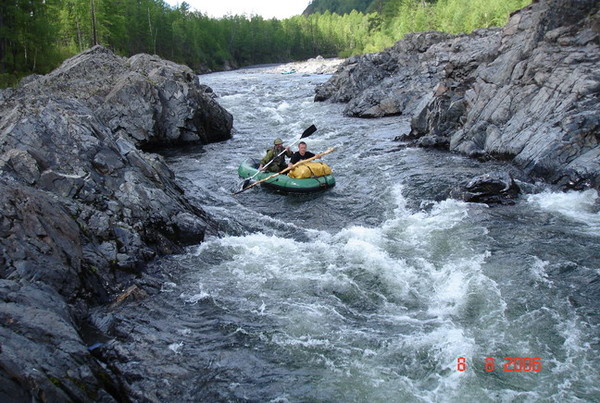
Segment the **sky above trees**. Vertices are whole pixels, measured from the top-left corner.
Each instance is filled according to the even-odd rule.
[[[301,14],[306,8],[311,0],[215,0],[186,0],[186,2],[193,9],[208,15],[209,17],[218,18],[228,15],[259,15],[266,19],[275,18],[282,19]],[[165,0],[168,4],[175,6],[182,3],[184,0]]]

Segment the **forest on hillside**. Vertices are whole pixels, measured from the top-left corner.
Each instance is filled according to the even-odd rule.
[[[387,0],[312,0],[302,14],[307,15],[317,13],[324,13],[328,11],[332,13],[340,14],[340,15],[349,13],[355,11],[366,13],[374,11],[375,3],[383,4]]]
[[[402,38],[406,33],[430,30],[437,30],[454,33],[469,32],[479,27],[500,26],[506,22],[511,11],[527,6],[530,0],[376,0],[379,12],[363,12],[333,13],[329,10],[280,20],[263,18],[259,16],[235,15],[215,19],[193,10],[184,2],[177,7],[170,6],[162,0],[2,0],[0,4],[0,87],[14,85],[21,77],[33,73],[44,74],[56,67],[65,59],[96,44],[101,44],[124,56],[140,53],[156,54],[167,59],[186,64],[198,72],[240,67],[255,64],[285,62],[304,59],[320,55],[327,57],[345,57],[355,54],[380,51]]]

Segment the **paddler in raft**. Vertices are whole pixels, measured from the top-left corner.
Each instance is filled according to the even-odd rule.
[[[292,157],[293,154],[289,147],[284,147],[283,142],[281,138],[276,138],[274,141],[274,146],[270,149],[267,150],[266,155],[261,159],[259,167],[259,171],[278,172],[286,168],[285,157]]]
[[[288,174],[289,177],[298,179],[311,178],[317,178],[329,175],[332,173],[331,168],[323,162],[317,162],[313,161],[294,167]],[[298,151],[294,153],[288,165],[288,169],[289,169],[303,160],[310,160],[318,156],[307,150],[306,142],[301,141],[298,146]]]
[[[296,163],[303,160],[314,157],[316,155],[315,154],[309,151],[307,151],[307,144],[303,141],[301,141],[298,145],[298,151],[294,153],[291,157],[289,164],[288,162],[288,167],[290,167]]]

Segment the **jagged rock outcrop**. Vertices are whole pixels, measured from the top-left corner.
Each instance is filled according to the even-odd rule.
[[[0,399],[5,402],[35,401],[48,402],[88,401],[109,402],[118,401],[120,385],[120,380],[101,362],[97,361],[83,343],[63,297],[51,287],[40,281],[32,283],[26,281],[0,280],[0,319],[3,323],[0,327],[0,337],[2,341],[0,352]]]
[[[66,61],[57,69],[45,76],[36,76],[26,79],[18,89],[9,90],[3,98],[49,94],[53,97],[77,99],[89,107],[94,113],[112,132],[126,137],[138,147],[195,142],[205,143],[229,139],[231,135],[232,116],[217,104],[213,98],[205,93],[207,87],[200,85],[198,78],[189,68],[146,54],[135,55],[128,59],[117,56],[109,50],[99,45]]]
[[[600,83],[600,30],[594,26],[600,24],[597,1],[560,1],[539,2],[514,14],[503,31],[502,42],[496,58],[479,70],[472,85],[457,92],[454,96],[463,97],[466,103],[466,111],[462,117],[464,124],[454,133],[446,133],[451,139],[450,148],[470,155],[499,155],[511,160],[526,171],[555,183],[563,184],[590,179],[596,187],[600,187]],[[433,110],[443,120],[447,109]]]
[[[438,32],[429,32],[410,34],[390,48],[382,52],[351,57],[342,65],[331,79],[316,88],[315,101],[330,100],[334,102],[346,102],[345,115],[369,118],[404,114],[411,115],[422,106],[424,98],[430,96],[432,90],[440,81],[451,66],[462,66],[474,69],[481,63],[492,57],[493,43],[500,43],[500,29],[480,29],[469,35],[461,35],[457,36]]]
[[[18,88],[0,91],[0,324],[0,401],[110,401],[126,399],[126,388],[107,366],[92,357],[80,327],[90,305],[108,302],[126,288],[139,281],[143,262],[157,255],[181,251],[184,245],[202,241],[207,233],[217,233],[214,224],[201,208],[189,202],[161,157],[141,151],[143,147],[223,140],[230,137],[232,116],[217,104],[188,68],[146,54],[124,59],[100,46],[65,61],[60,68],[45,76],[30,77]]]
[[[412,131],[405,139],[413,139],[417,145],[440,147],[480,158],[500,158],[510,160],[529,174],[566,187],[600,186],[600,96],[600,28],[599,3],[593,0],[541,0],[513,14],[503,30],[481,30],[469,35],[450,36],[434,33],[411,34],[381,54],[360,56],[350,59],[329,82],[317,88],[316,100],[348,102],[346,113],[353,116],[370,117],[403,114],[412,115]]]

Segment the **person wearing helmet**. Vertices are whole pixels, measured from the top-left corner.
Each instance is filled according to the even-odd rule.
[[[259,170],[263,171],[262,170],[270,172],[278,172],[288,167],[285,161],[285,157],[291,157],[293,154],[289,147],[284,147],[283,142],[281,138],[274,139],[274,146],[266,151],[266,155],[262,159],[259,166]]]

